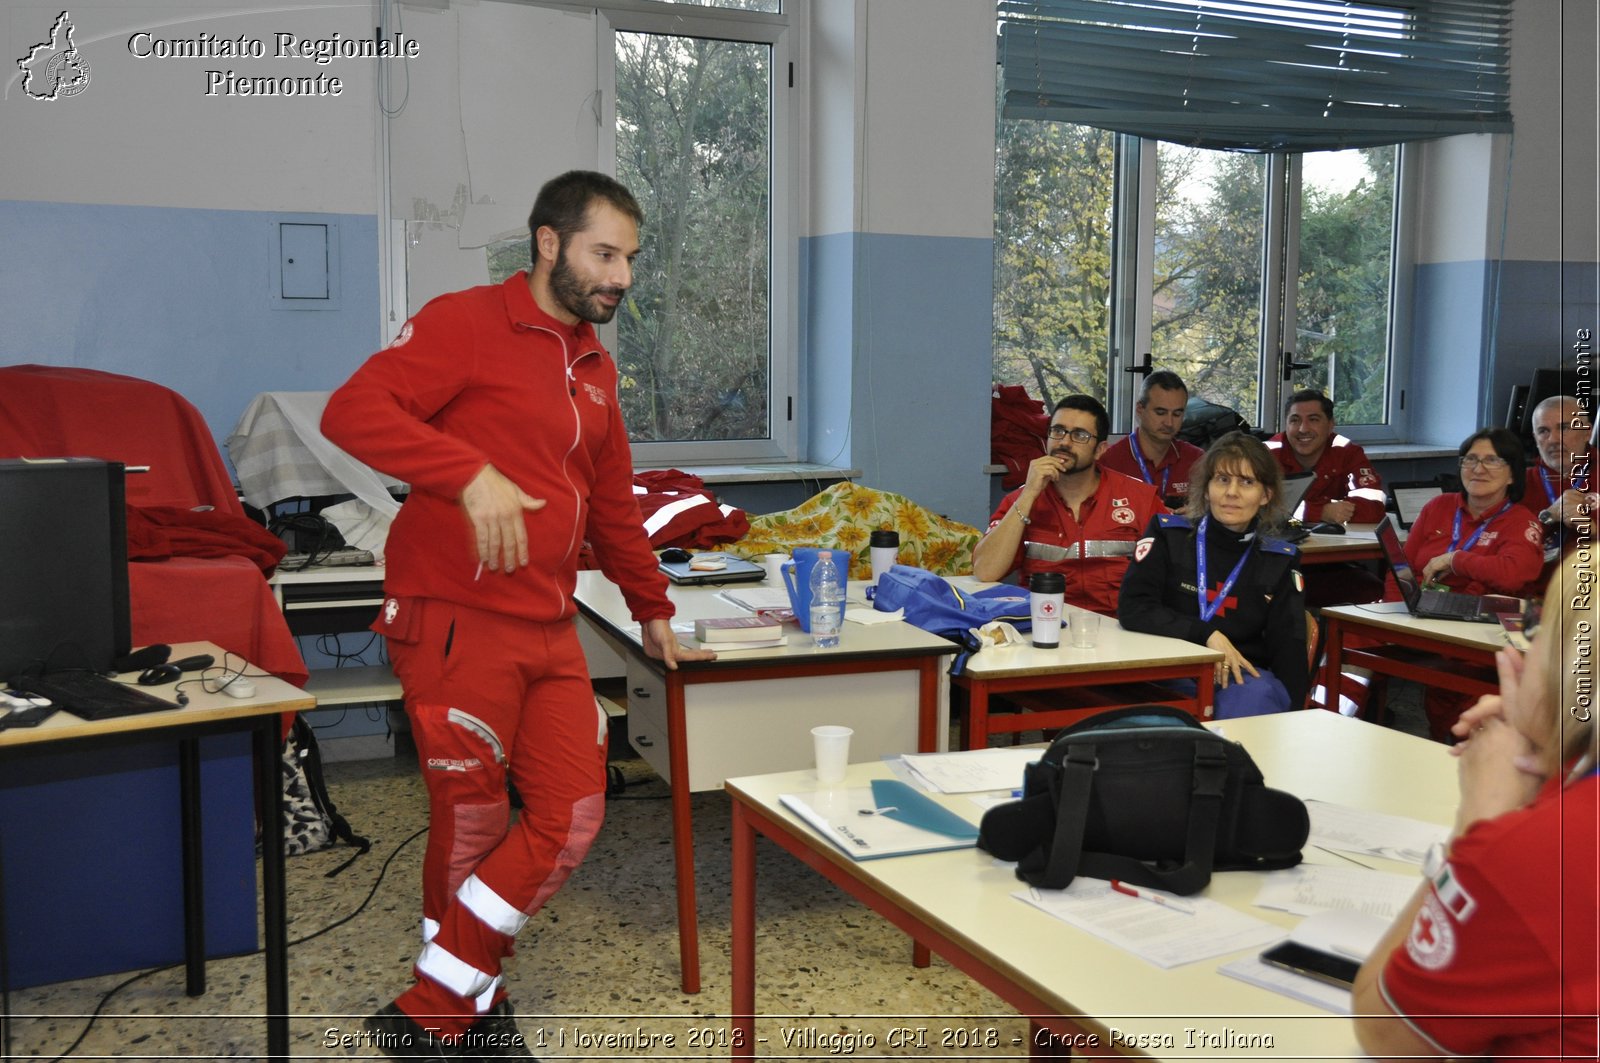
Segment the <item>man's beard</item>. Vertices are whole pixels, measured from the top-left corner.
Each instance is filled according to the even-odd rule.
[[[549,283],[552,294],[558,303],[570,313],[582,320],[595,324],[606,324],[613,318],[617,308],[599,301],[597,296],[604,294],[615,294],[620,298],[627,289],[606,286],[588,287],[572,268],[565,257],[565,247],[558,249],[557,259],[551,271]]]

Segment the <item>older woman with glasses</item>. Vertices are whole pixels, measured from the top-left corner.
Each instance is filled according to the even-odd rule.
[[[1484,428],[1471,436],[1459,447],[1461,494],[1443,494],[1427,503],[1411,528],[1404,546],[1408,560],[1423,581],[1471,594],[1493,593],[1521,596],[1538,580],[1543,564],[1543,530],[1530,511],[1518,504],[1525,490],[1524,451],[1514,434],[1503,428]]]
[[[1382,1058],[1596,1059],[1599,990],[1597,947],[1600,778],[1596,774],[1594,639],[1600,631],[1593,549],[1578,549],[1556,568],[1527,655],[1509,649],[1499,652],[1500,695],[1482,699],[1457,722],[1460,799],[1451,839],[1430,853],[1418,891],[1357,974],[1352,1000],[1358,1041],[1369,1055]]]
[[[1519,504],[1525,490],[1524,451],[1514,433],[1502,428],[1484,428],[1471,436],[1459,446],[1461,492],[1438,495],[1425,506],[1410,529],[1404,548],[1409,562],[1422,581],[1466,593],[1523,596],[1536,587],[1544,564],[1543,530],[1529,509]],[[1449,742],[1453,723],[1470,702],[1465,695],[1431,688],[1424,692],[1423,705],[1433,739]]]

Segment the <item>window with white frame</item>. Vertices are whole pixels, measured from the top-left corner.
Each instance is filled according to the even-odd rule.
[[[632,288],[606,337],[620,369],[620,400],[638,463],[657,464],[758,460],[793,457],[792,396],[796,377],[791,232],[787,176],[794,162],[786,111],[790,86],[789,21],[775,0],[722,0],[699,12],[680,2],[669,17],[640,4],[598,8],[600,163],[633,191],[646,215]],[[491,276],[498,280],[527,265],[527,236],[521,235],[490,247]]]
[[[1334,401],[1340,426],[1372,439],[1396,433],[1400,351],[1392,344],[1399,147],[1367,148],[1290,157],[1217,151],[1125,137],[1085,125],[998,118],[995,241],[995,381],[1023,385],[1050,404],[1074,391],[1093,394],[1115,410],[1120,430],[1126,428],[1143,366],[1176,370],[1195,396],[1235,409],[1254,425],[1276,427],[1283,397],[1302,387],[1321,387]]]
[[[996,380],[1035,384],[1048,400],[1065,388],[1106,396],[1120,428],[1126,427],[1139,375],[1153,366],[1178,370],[1195,395],[1233,407],[1257,425],[1276,426],[1282,397],[1299,387],[1320,387],[1332,396],[1341,425],[1367,440],[1404,436],[1404,325],[1407,248],[1404,144],[1448,135],[1509,132],[1509,0],[1450,0],[1449,4],[1390,0],[997,0],[1000,44],[996,210]]]

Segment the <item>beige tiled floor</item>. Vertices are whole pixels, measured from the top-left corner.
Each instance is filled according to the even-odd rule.
[[[543,1030],[545,1059],[726,1058],[724,1015],[729,1009],[728,927],[729,923],[728,802],[719,792],[694,796],[702,939],[702,993],[680,992],[667,787],[639,760],[622,760],[629,788],[609,801],[606,826],[584,865],[523,931],[507,979],[523,1032],[536,1039]],[[339,849],[289,859],[292,1051],[299,1060],[376,1055],[370,1046],[341,1044],[341,1035],[359,1032],[359,1021],[406,986],[416,949],[421,838],[409,840],[426,822],[426,805],[415,765],[405,758],[328,765],[333,799],[374,848],[335,879],[322,877],[350,854]],[[831,1035],[862,1031],[881,1039],[889,1028],[969,1017],[1013,1036],[1026,1036],[1026,1025],[990,994],[937,958],[928,970],[911,968],[909,939],[784,854],[762,847],[758,1003],[765,1014],[794,1016],[765,1023],[776,1042],[761,1053],[774,1058],[827,1057],[826,1051],[785,1053],[775,1044],[785,1027]],[[181,968],[158,971],[103,998],[129,975],[108,976],[12,993],[16,1058],[169,1059],[255,1058],[263,1051],[261,960],[253,956],[212,961],[206,996],[186,998]],[[674,1035],[674,1047],[626,1051],[591,1043],[602,1035],[640,1035]],[[712,1052],[687,1047],[691,1036],[710,1042]],[[93,1024],[85,1018],[105,1001]]]
[[[629,786],[608,801],[607,822],[586,863],[524,930],[507,978],[522,1028],[545,1059],[725,1058],[729,983],[729,819],[727,799],[716,792],[693,796],[702,939],[702,993],[680,993],[667,787],[639,759],[619,759]],[[938,958],[928,970],[911,967],[906,937],[781,852],[763,844],[759,854],[758,1002],[767,1058],[839,1058],[845,1053],[784,1048],[783,1035],[874,1037],[856,1056],[1025,1058],[1026,1023],[1000,1001]],[[333,800],[374,848],[336,878],[323,877],[350,854],[339,849],[289,859],[291,1047],[297,1060],[375,1056],[371,1046],[341,1040],[360,1031],[359,1021],[405,987],[418,942],[418,881],[426,807],[414,761],[405,758],[328,765]],[[185,998],[181,969],[91,979],[13,992],[13,1054],[20,1059],[208,1059],[260,1057],[264,1044],[261,960],[254,955],[211,962],[207,995]],[[902,1026],[994,1028],[999,1046],[989,1052],[891,1051],[887,1031]],[[1402,728],[1420,725],[1414,690],[1397,689],[1392,697]],[[604,1036],[675,1038],[671,1047],[605,1048]]]

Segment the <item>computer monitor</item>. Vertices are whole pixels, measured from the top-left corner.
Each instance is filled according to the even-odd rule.
[[[128,653],[131,645],[123,468],[119,463],[74,459],[0,459],[0,681],[25,674],[80,669],[107,671],[115,659]]]
[[[1520,424],[1510,425],[1526,443],[1533,438],[1532,420],[1535,409],[1544,399],[1563,394],[1576,396],[1578,392],[1578,376],[1576,368],[1539,368],[1533,372],[1525,400]]]

